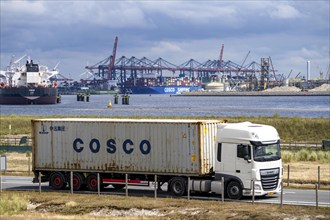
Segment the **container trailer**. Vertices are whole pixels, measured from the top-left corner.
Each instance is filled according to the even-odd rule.
[[[126,181],[130,184],[145,184],[153,181],[156,174],[159,187],[166,182],[170,192],[177,196],[186,195],[188,188],[193,192],[211,192],[219,194],[223,192],[231,199],[239,199],[243,196],[251,196],[254,182],[254,195],[259,196],[280,193],[280,189],[282,167],[279,136],[275,128],[267,125],[255,124],[249,122],[237,123],[223,123],[217,120],[136,119],[66,118],[60,119],[40,119],[32,120],[33,162],[34,182],[38,182],[39,174],[43,183],[49,181],[49,186],[59,191],[70,185],[70,173],[73,173],[72,190],[80,190],[84,188],[93,191],[98,189],[97,173],[100,178],[100,185],[104,187],[111,185],[115,188],[124,188]]]

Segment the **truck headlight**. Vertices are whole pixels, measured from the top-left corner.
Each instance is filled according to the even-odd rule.
[[[254,190],[261,190],[261,186],[259,184],[255,184],[254,186]]]

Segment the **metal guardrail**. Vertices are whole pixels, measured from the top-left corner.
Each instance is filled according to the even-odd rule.
[[[304,149],[317,150],[321,150],[322,148],[322,143],[302,143],[298,142],[288,143],[282,143],[281,141],[281,148],[284,149],[288,149],[292,150],[296,149],[297,150]]]
[[[295,150],[307,149],[308,150],[330,150],[330,140],[322,140],[322,142],[320,143],[302,143],[298,142],[290,143],[281,143],[281,147],[282,149]]]
[[[0,138],[0,146],[32,146],[32,139],[30,137],[26,136],[21,136],[23,137],[19,137],[11,138],[13,137]]]

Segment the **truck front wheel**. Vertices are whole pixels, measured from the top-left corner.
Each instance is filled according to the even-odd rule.
[[[63,173],[59,172],[54,172],[53,174],[52,172],[50,179],[50,183],[53,189],[58,190],[64,189],[65,188],[67,184],[66,179]]]
[[[184,178],[180,177],[176,177],[171,180],[170,189],[173,194],[177,196],[183,196],[186,192],[186,180]]]
[[[241,199],[242,195],[242,189],[241,185],[237,182],[235,181],[231,181],[227,186],[227,194],[230,199],[237,199],[237,200]]]

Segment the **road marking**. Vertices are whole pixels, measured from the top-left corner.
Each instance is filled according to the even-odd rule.
[[[33,185],[38,186],[38,183],[26,182],[20,182],[12,181],[14,182],[10,181],[5,181],[1,183],[4,184],[8,184],[23,185],[28,185],[26,184],[30,185]],[[41,183],[41,185],[48,185],[48,183]]]

